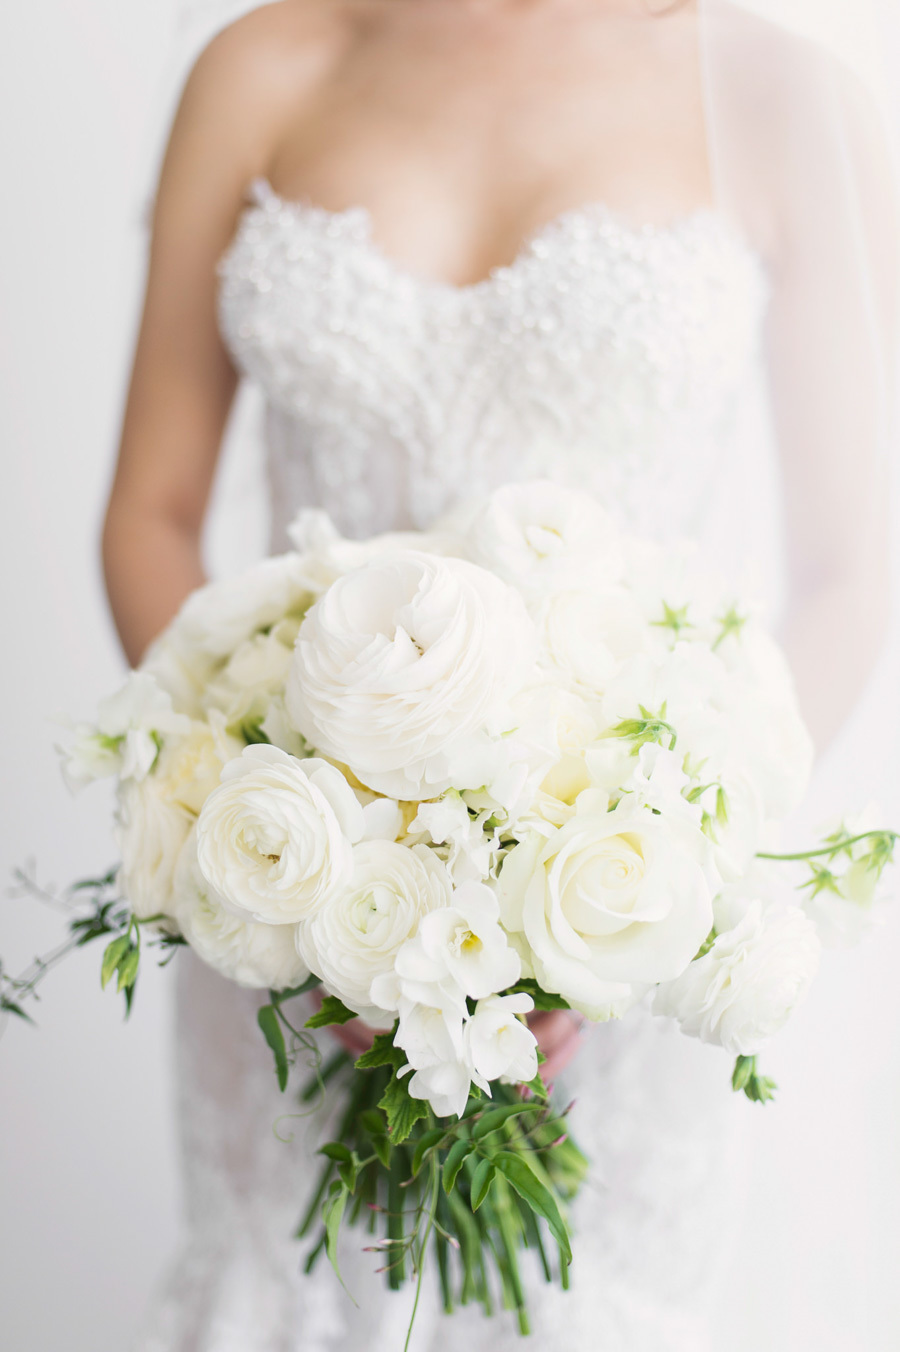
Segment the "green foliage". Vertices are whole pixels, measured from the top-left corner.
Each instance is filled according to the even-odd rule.
[[[314,1200],[299,1230],[307,1236],[317,1211],[321,1213],[322,1229],[312,1243],[306,1265],[312,1269],[321,1253],[334,1254],[340,1224],[364,1224],[376,1238],[373,1248],[384,1255],[383,1273],[391,1289],[398,1289],[412,1276],[420,1290],[424,1265],[434,1253],[444,1310],[450,1313],[459,1304],[479,1301],[489,1313],[493,1308],[492,1287],[499,1285],[505,1306],[515,1311],[521,1332],[529,1331],[526,1297],[519,1271],[519,1252],[524,1246],[536,1251],[547,1279],[567,1285],[566,1268],[572,1254],[564,1210],[584,1179],[587,1162],[568,1137],[565,1117],[552,1107],[539,1076],[528,1097],[516,1086],[492,1084],[493,1100],[474,1093],[460,1118],[437,1119],[425,1102],[410,1098],[402,1071],[405,1058],[388,1033],[378,1035],[371,1050],[361,1056],[347,1078],[343,1117],[334,1139],[321,1148],[324,1161]],[[545,1235],[559,1254],[558,1265],[549,1261]]]
[[[536,980],[529,978],[522,978],[511,988],[509,993],[525,993],[531,997],[536,1011],[568,1010],[572,1007],[564,998],[556,994],[545,992],[540,986]]]
[[[737,1058],[732,1078],[732,1086],[735,1092],[743,1092],[751,1102],[766,1103],[774,1098],[777,1087],[773,1080],[760,1076],[757,1067],[757,1057],[753,1056],[741,1056]]]
[[[271,1003],[260,1008],[257,1015],[257,1022],[274,1057],[276,1074],[280,1090],[284,1092],[287,1086],[289,1074],[289,1066],[286,1042],[276,1006]]]
[[[304,1027],[308,1029],[314,1029],[345,1024],[357,1017],[356,1013],[345,1006],[340,999],[329,994],[324,999],[320,1008],[317,1012],[305,1021]]]
[[[647,744],[655,743],[671,749],[675,748],[677,741],[677,735],[674,728],[666,719],[666,707],[665,702],[659,713],[655,714],[641,704],[639,708],[640,717],[622,720],[604,733],[603,737],[627,739],[632,742],[634,752]]]

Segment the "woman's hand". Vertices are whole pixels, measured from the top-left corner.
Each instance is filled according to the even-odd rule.
[[[580,1032],[585,1019],[573,1011],[559,1010],[535,1012],[528,1016],[528,1023],[546,1060],[540,1069],[544,1080],[549,1083],[571,1062],[580,1044]],[[374,1037],[373,1030],[357,1018],[344,1025],[332,1026],[329,1030],[348,1052],[355,1058],[370,1048]],[[322,997],[321,992],[316,992],[314,997],[320,1006]]]

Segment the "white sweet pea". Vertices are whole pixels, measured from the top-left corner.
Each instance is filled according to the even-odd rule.
[[[589,496],[548,481],[540,480],[506,485],[495,492],[468,525],[466,536],[473,559],[517,587],[529,600],[572,587],[579,588],[612,583],[620,576],[622,562],[619,535],[614,522]]]
[[[171,698],[146,671],[131,672],[121,688],[100,703],[95,724],[76,724],[74,740],[68,748],[60,748],[64,778],[73,791],[98,778],[116,775],[123,781],[144,779],[155,766],[164,737],[184,734],[191,727],[188,719],[174,710]]]
[[[699,805],[690,803],[684,792],[690,790],[690,781],[683,768],[683,757],[659,743],[647,743],[639,749],[632,774],[623,786],[624,791],[634,802],[671,817],[680,816],[696,828],[702,823],[702,810]]]
[[[531,997],[524,994],[510,995],[494,995],[479,1001],[465,1028],[466,1050],[475,1074],[487,1081],[502,1079],[508,1082],[530,1082],[538,1072],[537,1042],[533,1033],[518,1016],[529,1013],[534,1007]]]
[[[655,996],[654,1013],[676,1018],[685,1033],[725,1048],[732,1055],[755,1055],[765,1041],[781,1029],[796,1006],[806,995],[819,966],[820,944],[812,923],[796,905],[785,909],[767,907],[759,900],[752,902],[735,928],[718,936],[709,952],[689,965],[677,979],[662,985]]]
[[[534,660],[535,632],[518,594],[491,574],[467,562],[410,551],[382,555],[336,581],[306,617],[301,628],[287,686],[287,709],[296,729],[321,752],[348,765],[361,782],[373,790],[410,801],[435,797],[450,787],[475,788],[489,781],[496,757],[492,740],[508,727],[510,697],[528,680]]]
[[[364,827],[363,810],[343,775],[334,767],[316,758],[299,761],[272,746],[254,745],[224,768],[222,782],[204,804],[198,823],[198,855],[201,871],[215,891],[238,917],[273,924],[294,923],[317,912],[348,880],[352,869],[352,844],[361,838]]]
[[[421,992],[433,986],[453,994],[456,990],[475,1000],[500,992],[517,981],[521,973],[520,960],[499,923],[499,905],[491,889],[479,883],[469,883],[453,892],[452,903],[430,913],[421,920],[417,933],[397,954],[396,971],[402,991],[413,999],[422,999]]]
[[[572,1006],[594,1020],[620,1016],[654,983],[679,975],[707,936],[712,924],[712,901],[703,866],[707,847],[701,833],[678,818],[672,820],[624,801],[612,812],[606,811],[606,794],[586,790],[577,801],[575,814],[562,826],[545,835],[534,832],[508,853],[497,884],[503,922],[523,957],[523,968],[530,970],[546,991],[561,994]]]
[[[174,912],[181,933],[201,959],[231,981],[248,988],[282,990],[302,984],[309,974],[296,950],[294,927],[290,925],[273,925],[241,920],[224,906],[201,872],[197,858],[196,827],[182,846],[175,870],[173,886]]]
[[[466,557],[464,542],[458,531],[451,529],[385,532],[364,540],[349,539],[341,535],[326,511],[315,508],[302,508],[288,529],[288,536],[297,550],[311,589],[320,595],[337,579],[385,554],[408,550],[417,550],[444,557]]]
[[[297,931],[297,947],[307,966],[324,980],[326,987],[370,1024],[385,1025],[384,1012],[372,992],[376,977],[394,973],[398,951],[416,933],[423,916],[451,902],[451,882],[444,865],[427,846],[407,847],[381,839],[358,844],[353,852],[352,877],[315,915],[301,923]]]
[[[460,885],[469,881],[479,881],[488,876],[499,847],[495,831],[486,831],[485,824],[492,812],[486,808],[473,818],[466,803],[455,790],[450,790],[439,800],[419,803],[417,814],[408,827],[408,836],[447,849],[441,850],[455,884]]]

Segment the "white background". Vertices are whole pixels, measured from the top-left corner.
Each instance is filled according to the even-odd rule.
[[[59,884],[104,869],[115,860],[102,789],[71,801],[59,781],[47,712],[87,714],[123,669],[102,597],[97,543],[131,349],[145,243],[141,215],[172,71],[174,0],[6,0],[0,20],[0,538],[5,654],[2,664],[2,801],[0,805],[0,887],[16,865],[35,859],[41,879]],[[167,1066],[172,1036],[168,972],[145,977],[130,1027],[123,1026],[115,996],[99,993],[97,953],[71,959],[47,984],[38,1031],[10,1024],[0,1041],[0,1344],[5,1352],[107,1352],[124,1347],[175,1240],[177,1223],[176,1148]],[[742,1246],[723,1297],[721,1352],[895,1352],[900,1345],[900,1164],[895,1144],[900,1123],[900,916],[894,916],[873,945],[829,962],[821,985],[767,1061],[784,1086],[777,1108],[751,1109],[756,1146]],[[260,548],[259,465],[243,438],[227,458],[212,525],[212,558],[231,565]],[[0,954],[15,971],[58,939],[59,919],[31,903],[0,896]],[[863,802],[873,773],[885,780],[899,748],[881,745],[865,715],[846,734],[858,767],[842,801]],[[885,672],[867,704],[868,714],[896,695]],[[889,815],[900,820],[896,789]]]

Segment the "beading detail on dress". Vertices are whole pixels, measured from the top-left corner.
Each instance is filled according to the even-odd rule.
[[[540,474],[593,490],[624,523],[657,536],[692,534],[716,512],[709,489],[743,421],[742,386],[756,371],[767,286],[762,264],[730,226],[710,212],[696,212],[666,227],[638,227],[601,205],[565,212],[533,236],[512,264],[462,288],[415,276],[387,257],[374,241],[368,212],[286,202],[260,182],[221,266],[221,329],[237,363],[265,393],[274,547],[284,546],[286,525],[301,506],[323,506],[349,535],[428,524],[439,511],[507,480]],[[151,1316],[138,1352],[400,1352],[411,1294],[387,1294],[359,1232],[344,1236],[341,1267],[355,1306],[324,1263],[312,1281],[302,1275],[302,1250],[290,1237],[310,1193],[331,1098],[314,1117],[298,1117],[299,1104],[280,1097],[255,1023],[259,998],[234,987],[187,954],[179,961],[178,1072],[188,1217],[185,1246]],[[708,1291],[726,1231],[733,1180],[733,1115],[742,1108],[729,1093],[726,1058],[680,1035],[641,1006],[620,1023],[591,1028],[560,1092],[578,1099],[572,1127],[592,1161],[591,1177],[575,1208],[576,1240],[571,1292],[556,1291],[528,1272],[539,1352],[709,1352]],[[521,1344],[508,1313],[489,1320],[471,1306],[444,1321],[434,1279],[420,1307],[415,1352],[518,1352]],[[730,532],[741,510],[721,514]]]
[[[220,262],[222,329],[237,363],[266,393],[276,541],[283,543],[287,514],[300,503],[325,507],[349,535],[426,524],[453,502],[513,478],[545,476],[590,487],[635,526],[656,530],[659,522],[647,519],[647,476],[666,503],[672,532],[687,532],[715,462],[735,393],[757,342],[767,283],[759,261],[722,217],[702,209],[666,226],[635,226],[602,204],[564,212],[534,234],[511,265],[495,269],[483,282],[460,287],[419,277],[392,261],[373,241],[369,213],[360,207],[337,212],[280,197],[259,181],[232,246]]]

